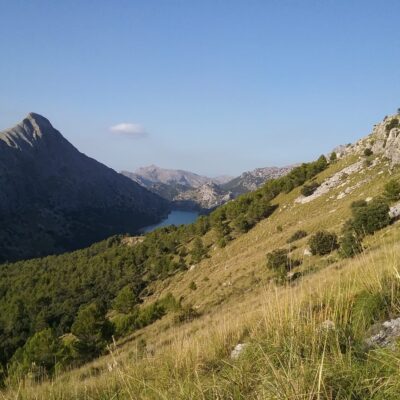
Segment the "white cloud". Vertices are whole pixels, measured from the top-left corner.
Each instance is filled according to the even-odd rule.
[[[114,133],[123,135],[128,136],[134,138],[140,138],[144,137],[148,135],[148,133],[144,127],[140,124],[134,123],[120,123],[110,127],[110,131]]]

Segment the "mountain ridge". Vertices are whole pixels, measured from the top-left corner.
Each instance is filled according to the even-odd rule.
[[[292,165],[284,167],[271,167],[257,168],[253,170],[244,172],[240,176],[233,178],[234,177],[224,175],[213,178],[199,175],[195,173],[183,170],[166,169],[153,165],[139,168],[134,172],[122,171],[120,172],[149,190],[172,202],[176,208],[203,210],[210,210],[244,193],[255,190],[270,179],[277,178],[286,174],[292,170],[296,165]]]
[[[30,113],[18,125],[0,132],[0,182],[2,189],[0,193],[0,219],[6,229],[2,229],[0,249],[2,256],[11,259],[50,254],[85,246],[93,242],[119,232],[132,231],[161,219],[169,208],[168,202],[106,166],[80,152],[53,127],[49,120],[36,113]],[[34,243],[30,244],[31,231],[36,231]],[[8,237],[4,232],[9,229]]]

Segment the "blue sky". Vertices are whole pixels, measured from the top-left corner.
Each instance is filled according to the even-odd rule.
[[[315,1],[196,0],[88,1],[0,0],[0,129],[13,125],[32,110],[44,115],[80,150],[117,170],[132,170],[152,163],[165,167],[186,169],[207,175],[236,174],[256,167],[286,164],[311,160],[339,144],[351,142],[369,133],[373,124],[400,107],[400,1],[321,0]]]

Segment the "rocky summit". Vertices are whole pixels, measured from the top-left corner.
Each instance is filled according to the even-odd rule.
[[[31,113],[14,127],[0,132],[0,218],[2,229],[0,233],[0,258],[7,260],[39,256],[66,251],[85,246],[116,233],[134,232],[141,227],[158,221],[168,210],[168,202],[120,174],[80,152],[57,131],[45,117]]]

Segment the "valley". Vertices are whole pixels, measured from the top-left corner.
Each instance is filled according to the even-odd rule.
[[[29,370],[29,362],[38,357],[25,346],[12,357],[8,387],[3,396],[11,399],[17,395],[24,399],[85,399],[111,396],[117,393],[120,398],[159,399],[247,398],[301,398],[305,392],[311,398],[382,398],[395,399],[400,389],[393,377],[397,368],[397,349],[366,344],[383,322],[398,319],[399,267],[398,248],[399,227],[395,216],[400,198],[400,171],[397,159],[400,147],[396,144],[399,116],[394,115],[377,124],[371,134],[338,152],[292,169],[287,175],[269,181],[256,191],[244,194],[188,225],[161,227],[141,237],[114,237],[75,253],[3,266],[0,308],[2,316],[11,316],[25,282],[32,282],[33,288],[25,287],[24,294],[34,300],[23,313],[39,330],[44,322],[64,333],[58,346],[69,354],[60,372],[43,378],[42,371]],[[99,345],[96,357],[76,352],[86,340],[77,328],[77,319],[89,304],[96,304],[100,295],[106,308],[101,317],[113,325],[115,342]],[[56,272],[69,275],[69,282],[63,288],[52,284]],[[69,292],[85,293],[67,312]],[[2,342],[11,351],[13,345],[4,329]],[[21,325],[13,325],[14,336],[23,340]],[[31,371],[35,379],[17,378],[25,371]],[[59,307],[69,319],[60,324],[58,313]],[[38,294],[44,291],[50,296],[46,305]],[[36,311],[39,304],[43,306],[41,315]],[[20,384],[13,387],[11,376]]]

